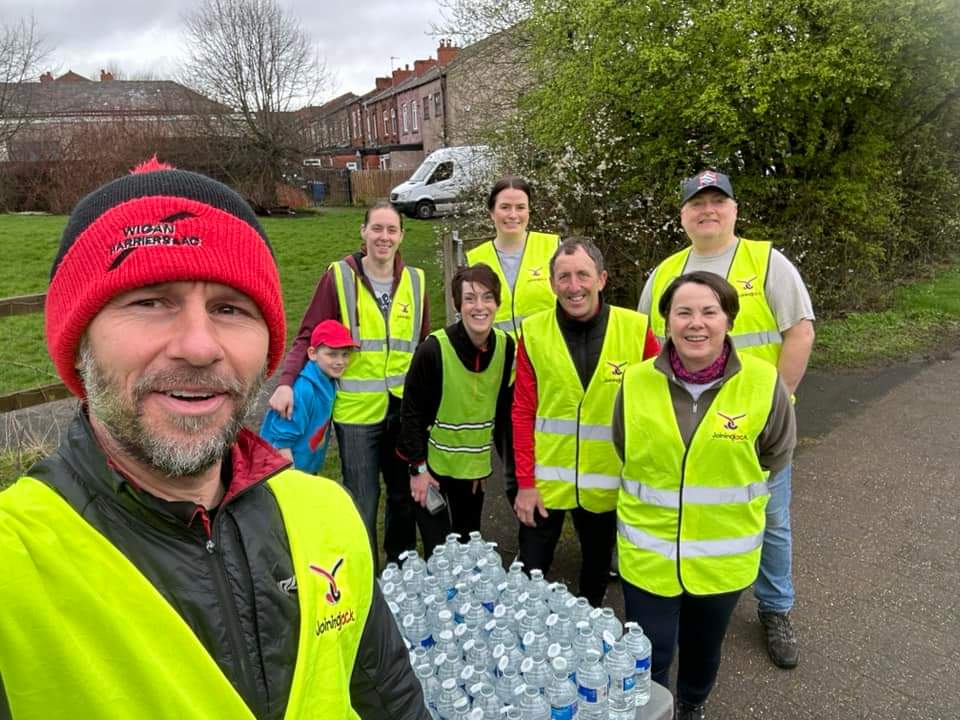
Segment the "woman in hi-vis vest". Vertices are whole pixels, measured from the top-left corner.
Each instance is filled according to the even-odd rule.
[[[508,333],[516,339],[522,320],[533,313],[554,307],[555,299],[549,280],[549,262],[559,244],[559,235],[528,231],[530,211],[531,188],[523,178],[508,176],[495,183],[488,196],[487,204],[496,232],[496,237],[467,252],[467,264],[471,266],[480,263],[488,264],[498,275],[502,289],[501,303],[495,319],[494,327]]]
[[[675,645],[681,655],[675,695],[681,720],[705,718],[705,701],[716,679],[724,636],[739,594],[757,578],[763,537],[768,477],[791,461],[796,440],[794,412],[790,397],[774,366],[763,359],[737,354],[728,336],[740,307],[736,290],[720,275],[699,271],[679,276],[666,288],[657,308],[666,321],[666,340],[658,357],[627,369],[614,409],[613,441],[624,463],[617,509],[618,548],[627,619],[638,622],[652,641],[652,679],[666,686]]]

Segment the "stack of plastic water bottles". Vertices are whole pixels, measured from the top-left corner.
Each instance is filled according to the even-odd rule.
[[[401,557],[402,567],[391,562],[381,574],[381,588],[408,644],[412,664],[421,683],[431,716],[440,720],[634,720],[638,707],[646,704],[650,696],[650,643],[636,623],[627,623],[627,634],[611,608],[592,608],[584,597],[574,597],[562,583],[546,583],[541,570],[531,570],[529,579],[517,561],[505,572],[494,542],[485,542],[476,531],[462,544],[456,534],[449,535],[426,562],[411,550]]]

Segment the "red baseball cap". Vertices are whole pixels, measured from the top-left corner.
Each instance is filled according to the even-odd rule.
[[[335,348],[343,348],[348,347],[355,348],[359,348],[359,344],[354,341],[348,329],[341,323],[335,320],[329,319],[317,324],[312,331],[310,339],[310,346],[315,348],[323,345]]]

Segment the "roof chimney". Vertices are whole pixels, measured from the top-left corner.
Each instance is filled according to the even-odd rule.
[[[393,83],[392,77],[386,76],[388,77],[375,77],[375,86],[377,91],[388,89]]]
[[[108,72],[101,68],[100,73],[100,82],[112,81],[114,78],[112,72]]]
[[[417,77],[419,77],[430,68],[436,65],[436,60],[432,58],[430,58],[423,60],[415,60],[414,67],[414,72]]]
[[[437,53],[437,61],[439,65],[444,66],[453,60],[458,54],[461,48],[453,45],[452,40],[446,39],[448,40],[441,40]]]
[[[43,74],[39,78],[41,85],[43,85],[54,82],[54,79],[51,72],[48,71]]]

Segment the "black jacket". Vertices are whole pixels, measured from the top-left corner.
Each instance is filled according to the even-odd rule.
[[[290,464],[253,433],[243,429],[223,466],[224,500],[214,512],[188,502],[170,502],[151,496],[110,467],[83,411],[73,421],[58,451],[31,469],[30,475],[54,488],[86,520],[122,552],[181,615],[258,719],[269,720],[283,718],[291,686],[299,634],[299,611],[289,546],[278,504],[264,481]],[[421,720],[429,718],[403,642],[376,581],[373,596],[350,684],[351,702],[362,718],[398,718]],[[0,719],[10,716],[0,678]]]

